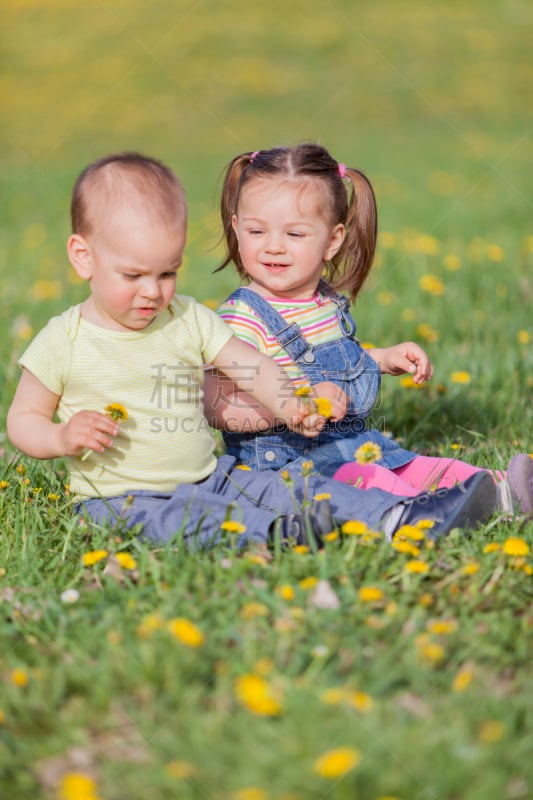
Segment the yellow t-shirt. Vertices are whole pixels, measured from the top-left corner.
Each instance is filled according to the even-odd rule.
[[[208,476],[216,467],[215,442],[204,415],[202,401],[203,365],[212,361],[232,336],[232,331],[214,312],[189,297],[176,295],[170,306],[147,328],[141,331],[118,331],[102,328],[81,318],[79,305],[50,320],[25,351],[19,363],[34,375],[52,392],[60,396],[57,412],[60,422],[66,422],[79,410],[103,410],[111,403],[121,403],[129,413],[113,446],[102,453],[93,452],[83,461],[79,458],[69,458],[71,491],[80,497],[115,496],[138,490],[173,491],[178,484],[199,481]]]

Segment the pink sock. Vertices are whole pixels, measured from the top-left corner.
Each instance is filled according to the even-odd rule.
[[[360,464],[356,462],[347,463],[338,469],[333,477],[337,480],[348,483],[363,489],[378,488],[393,494],[407,496],[415,496],[421,492],[431,490],[435,488],[452,488],[456,483],[464,481],[482,469],[452,458],[443,458],[423,456],[417,456],[409,463],[401,467],[391,470],[376,464]],[[495,480],[503,478],[506,474],[495,470],[492,474]]]
[[[403,496],[414,496],[418,494],[419,490],[415,488],[409,483],[398,476],[395,472],[377,464],[360,464],[356,462],[348,462],[340,467],[334,475],[334,479],[356,486],[363,489],[378,488],[393,494]]]
[[[400,478],[421,491],[427,491],[436,488],[450,488],[459,482],[463,482],[479,471],[488,471],[456,459],[422,456],[418,456],[410,462],[394,471]],[[495,480],[504,477],[504,473],[497,471],[491,472]]]

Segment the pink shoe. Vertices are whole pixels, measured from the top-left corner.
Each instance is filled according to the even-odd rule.
[[[512,457],[509,463],[507,473],[507,482],[514,500],[522,513],[527,514],[533,513],[533,458],[526,453],[522,453]]]

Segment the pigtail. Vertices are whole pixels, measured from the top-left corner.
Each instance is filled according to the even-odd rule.
[[[235,157],[229,164],[226,170],[222,189],[220,209],[223,231],[220,241],[224,241],[226,246],[226,256],[214,272],[220,271],[233,261],[241,277],[246,275],[239,254],[237,237],[233,229],[232,222],[233,216],[236,212],[237,200],[244,171],[250,165],[252,153],[245,153]]]
[[[354,301],[369,273],[375,254],[377,239],[377,209],[375,195],[369,180],[363,173],[356,169],[345,167],[343,171],[344,177],[352,183],[351,197],[349,199],[345,225],[346,235],[342,246],[331,262],[330,279],[336,289],[348,291],[352,301]]]

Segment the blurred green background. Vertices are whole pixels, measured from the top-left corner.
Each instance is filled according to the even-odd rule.
[[[356,310],[362,338],[384,344],[411,337],[427,342],[435,359],[450,357],[449,369],[469,369],[522,332],[522,346],[531,334],[532,174],[531,30],[533,8],[529,0],[376,0],[291,0],[250,3],[243,0],[105,1],[88,4],[71,0],[5,0],[3,5],[1,90],[3,113],[1,244],[2,360],[9,363],[7,385],[12,384],[15,356],[50,315],[85,296],[85,287],[76,284],[65,255],[70,188],[84,165],[107,152],[136,149],[163,159],[177,171],[185,186],[190,206],[190,226],[186,265],[179,278],[179,290],[215,304],[236,286],[234,271],[212,275],[219,253],[218,195],[223,167],[236,153],[310,139],[321,142],[341,161],[365,170],[375,186],[379,206],[381,238],[376,266]],[[446,287],[442,298],[420,290],[418,282],[425,274],[435,275]],[[493,375],[492,384],[506,379],[500,372]],[[421,338],[419,325],[432,326]],[[478,339],[479,353],[467,348]]]

